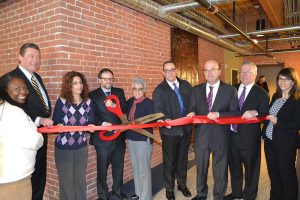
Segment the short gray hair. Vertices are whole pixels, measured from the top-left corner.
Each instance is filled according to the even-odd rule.
[[[145,92],[147,87],[146,81],[142,78],[140,77],[136,77],[138,78],[134,78],[132,82],[132,87],[136,84],[141,84],[143,87],[143,92]]]
[[[241,66],[248,65],[252,65],[252,70],[253,68],[254,72],[257,72],[257,66],[254,62],[250,61],[246,61],[242,63]]]

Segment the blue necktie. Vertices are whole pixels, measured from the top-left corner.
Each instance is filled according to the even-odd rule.
[[[182,98],[180,94],[179,88],[177,87],[175,83],[173,83],[175,93],[176,93],[180,106],[182,116],[184,114],[185,110]]]
[[[106,97],[110,95],[111,92],[105,92]]]

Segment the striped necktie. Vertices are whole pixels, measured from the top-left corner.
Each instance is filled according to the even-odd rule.
[[[213,86],[209,86],[210,90],[208,94],[207,99],[208,108],[209,112],[211,111],[212,107],[213,92],[213,88],[215,88]]]
[[[42,102],[43,106],[46,110],[48,113],[49,111],[49,109],[45,102],[45,101],[40,90],[36,80],[34,76],[32,76],[31,79],[32,86],[33,86],[35,90]]]

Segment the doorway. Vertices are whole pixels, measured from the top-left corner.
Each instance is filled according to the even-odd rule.
[[[284,63],[278,63],[280,64],[262,65],[257,65],[258,69],[257,76],[257,80],[255,81],[258,81],[258,78],[262,75],[266,77],[266,81],[268,85],[269,89],[269,94],[271,99],[273,97],[271,96],[275,93],[276,89],[276,77],[279,71],[284,68]]]

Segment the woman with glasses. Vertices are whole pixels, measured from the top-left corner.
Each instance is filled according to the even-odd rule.
[[[128,148],[130,156],[133,174],[134,180],[135,191],[135,195],[131,196],[131,199],[150,200],[152,199],[152,193],[151,170],[151,163],[152,143],[153,141],[145,136],[141,135],[133,130],[128,130],[126,133],[126,137],[128,141]],[[128,110],[127,113],[127,117],[129,121],[133,121],[134,119],[148,115],[154,113],[154,108],[153,101],[145,96],[146,87],[146,83],[144,79],[140,78],[135,78],[132,82],[132,89],[133,97],[128,100],[127,103]],[[152,133],[153,131],[151,128],[146,130]]]
[[[297,192],[298,188],[295,165],[296,153],[298,145],[298,132],[300,124],[300,86],[299,77],[295,69],[291,68],[283,68],[276,77],[277,83],[277,89],[272,99],[269,111],[268,120],[265,124],[264,131],[265,143],[264,145],[268,171],[271,184],[270,199],[273,200],[297,200]]]
[[[59,133],[55,140],[55,159],[59,180],[59,192],[60,200],[86,200],[87,196],[86,189],[87,189],[86,180],[87,156],[88,156],[87,147],[87,141],[86,132],[80,131],[74,132],[63,132]],[[59,99],[57,100],[53,114],[53,120],[55,124],[63,126],[80,126],[93,125],[95,120],[93,110],[91,105],[91,101],[88,97],[88,87],[87,82],[83,74],[75,71],[70,71],[64,75]]]

